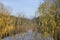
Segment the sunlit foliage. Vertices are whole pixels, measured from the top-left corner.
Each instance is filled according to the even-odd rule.
[[[41,34],[42,32],[45,36],[46,34],[45,38],[47,35],[47,34],[51,34],[52,37],[56,40],[57,36],[57,32],[60,32],[58,29],[60,28],[60,8],[59,10],[60,7],[56,5],[59,5],[57,3],[59,3],[60,2],[60,1],[58,0],[59,2],[56,1],[54,2],[58,2],[56,3],[46,2],[45,2],[39,6],[41,7],[38,8],[38,12],[40,13],[39,19],[40,27]]]
[[[23,33],[29,30],[33,30],[33,31],[37,28],[33,28],[37,25],[30,20],[26,18],[25,19],[23,15],[22,17],[18,16],[18,17],[10,15],[11,14],[9,10],[2,4],[0,5],[2,9],[0,9],[1,10],[0,13],[0,38],[3,38],[8,36],[12,36],[18,34]]]

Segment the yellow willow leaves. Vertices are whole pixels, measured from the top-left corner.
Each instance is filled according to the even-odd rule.
[[[2,15],[1,13],[0,18],[0,37],[6,33],[9,33],[13,31],[14,29],[14,24],[12,24],[13,20],[10,18],[11,17],[5,14]]]
[[[51,12],[56,13],[56,11],[51,9],[48,10]]]
[[[41,32],[43,30],[43,32],[46,35],[47,33],[50,34],[52,37],[54,37],[56,33],[58,35],[57,32],[60,34],[60,6],[59,5],[60,5],[60,0],[56,0],[56,3],[48,3],[47,1],[46,3],[45,2],[39,6],[38,10],[39,14],[42,14],[42,15],[40,15],[40,18],[39,21],[40,21],[40,28],[41,28]],[[55,32],[57,30],[57,32]],[[45,4],[44,3],[45,3]],[[46,36],[45,36],[46,37]],[[54,39],[55,39],[55,38]]]
[[[47,34],[51,34],[51,36],[54,35],[54,29],[56,26],[55,19],[54,21],[54,16],[50,14],[45,14],[47,15],[43,15],[41,16],[39,21],[41,22],[39,23],[42,23],[40,27],[41,29],[41,30],[45,36],[46,38],[47,36]]]
[[[44,38],[48,37],[48,33],[46,32],[43,33],[44,37]]]
[[[6,26],[4,30],[5,32],[9,32],[13,30],[14,28],[11,24],[10,26]]]

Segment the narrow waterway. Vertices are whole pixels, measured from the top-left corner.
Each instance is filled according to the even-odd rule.
[[[25,36],[23,36],[20,34],[14,35],[16,36],[8,37],[4,38],[3,40],[35,40],[35,32],[33,32],[30,30],[23,35]],[[49,36],[45,39],[43,39],[42,34],[41,33],[37,33],[37,40],[53,40],[54,39],[50,36]]]

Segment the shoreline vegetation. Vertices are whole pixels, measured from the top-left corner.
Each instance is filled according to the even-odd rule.
[[[38,9],[36,14],[39,14],[39,16],[38,15],[35,15],[35,17],[31,19],[28,19],[24,17],[24,15],[21,16],[21,13],[18,15],[18,17],[14,16],[11,15],[11,11],[8,9],[2,3],[0,3],[0,39],[4,40],[4,39],[6,40],[5,38],[7,38],[7,40],[9,40],[8,38],[12,38],[13,37],[14,38],[15,36],[18,36],[16,40],[18,40],[18,38],[22,38],[21,40],[60,40],[60,0],[54,0],[52,1],[52,0],[51,1],[49,0],[47,1],[47,0],[44,0],[44,2],[42,4],[39,5]],[[19,36],[21,34],[21,36]],[[41,35],[39,36],[39,35]],[[22,36],[24,36],[22,37]],[[30,38],[28,39],[28,38]],[[12,40],[10,39],[10,40]],[[37,16],[37,17],[36,16]],[[19,35],[18,34],[19,34]],[[24,38],[25,38],[25,39]],[[27,39],[26,38],[27,38]],[[20,39],[19,40],[20,40]]]

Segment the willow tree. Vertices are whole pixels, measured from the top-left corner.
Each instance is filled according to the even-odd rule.
[[[59,7],[57,7],[57,4],[54,3],[51,3],[51,2],[45,2],[40,5],[38,9],[38,11],[40,13],[40,16],[39,16],[39,23],[40,23],[40,27],[39,28],[40,28],[42,34],[43,33],[45,35],[45,38],[49,33],[54,38],[54,40],[57,40],[57,35],[56,36],[57,32],[60,32],[58,30],[60,28],[58,24],[60,24],[59,20],[60,21],[59,19],[60,19],[60,16],[59,16],[60,15],[58,12],[58,11],[60,12],[59,10],[60,10]],[[60,1],[58,0],[58,2],[56,1],[55,2],[57,2],[57,3]],[[59,10],[58,9],[59,9]]]
[[[8,34],[8,32],[10,36],[10,32],[11,34],[14,29],[14,24],[12,24],[13,20],[11,19],[9,10],[1,3],[0,4],[0,38],[6,37]]]

